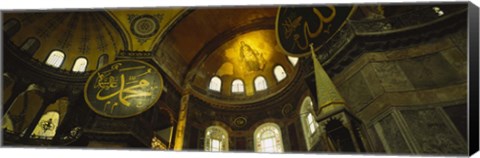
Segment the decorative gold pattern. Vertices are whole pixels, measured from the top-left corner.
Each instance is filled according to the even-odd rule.
[[[350,16],[353,13],[354,7],[337,7],[330,5],[322,7],[297,7],[293,8],[289,7],[282,7],[278,9],[276,24],[276,31],[277,39],[285,53],[292,56],[303,56],[308,55],[309,44],[313,43],[317,44],[315,50],[317,50],[335,34],[342,28],[346,21]]]
[[[110,64],[98,70],[90,77],[85,86],[85,93],[84,97],[90,108],[98,114],[109,117],[120,118],[133,116],[143,112],[150,108],[159,98],[162,92],[163,86],[163,80],[160,75],[153,66],[144,62],[133,60],[122,60]]]
[[[151,148],[155,150],[167,150],[167,146],[159,139],[157,137],[153,137],[151,143]]]
[[[183,148],[184,137],[185,133],[185,129],[187,118],[187,114],[189,98],[189,95],[187,94],[182,97],[181,102],[179,116],[176,133],[175,140],[174,150],[179,151],[181,151]]]
[[[130,24],[130,30],[135,37],[136,37],[138,41],[141,45],[146,42],[149,38],[156,34],[160,28],[160,24],[163,18],[163,14],[159,14],[151,15],[147,14],[141,15],[130,14],[132,15],[128,15],[128,17]]]

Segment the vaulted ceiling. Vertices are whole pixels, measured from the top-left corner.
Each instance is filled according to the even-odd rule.
[[[182,8],[155,8],[94,10],[64,11],[37,11],[17,13],[12,11],[4,14],[5,24],[10,20],[17,20],[20,29],[8,37],[17,47],[22,48],[27,40],[33,38],[39,41],[39,49],[32,53],[32,58],[43,64],[53,50],[58,50],[65,53],[65,59],[59,68],[68,71],[72,70],[75,61],[80,57],[85,57],[88,61],[86,72],[98,69],[100,56],[108,55],[108,62],[114,61],[119,52],[153,52],[155,61],[158,65],[177,86],[184,87],[188,84],[206,90],[210,77],[217,76],[225,79],[225,86],[229,91],[228,84],[234,79],[241,79],[245,84],[246,94],[250,96],[254,94],[253,78],[257,76],[264,76],[271,87],[277,84],[273,74],[273,67],[280,64],[289,73],[294,72],[294,68],[288,61],[287,57],[278,48],[275,37],[274,28],[277,7],[268,7],[230,8],[198,8],[194,9]],[[248,46],[250,51],[262,56],[261,69],[247,71],[248,65],[240,61],[240,49]]]

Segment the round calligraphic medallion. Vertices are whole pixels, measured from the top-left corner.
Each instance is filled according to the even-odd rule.
[[[103,116],[115,118],[124,118],[137,115],[149,109],[159,98],[163,89],[163,80],[159,72],[151,65],[145,62],[136,60],[120,60],[107,65],[94,72],[89,78],[84,88],[84,98],[91,109],[98,114]]]
[[[135,18],[132,22],[130,27],[132,32],[135,36],[143,38],[147,38],[153,36],[159,29],[160,28],[158,20],[154,17],[150,15],[143,15]]]
[[[283,52],[290,56],[302,57],[310,54],[310,49],[309,45],[313,43],[315,51],[319,49],[344,26],[348,18],[353,14],[355,7],[351,6],[321,6],[315,7],[293,6],[289,6],[287,7],[280,7],[277,12],[275,27],[277,41],[283,50]]]

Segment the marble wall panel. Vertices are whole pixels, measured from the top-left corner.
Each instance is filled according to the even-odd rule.
[[[384,144],[385,148],[391,153],[397,154],[404,153],[410,153],[412,152],[408,146],[407,143],[398,126],[391,114],[390,114],[386,116],[386,117],[379,121],[379,122],[376,126],[377,133],[379,133],[380,138]]]
[[[372,94],[369,89],[362,74],[361,73],[357,73],[354,75],[340,86],[338,89],[341,94],[345,100],[348,106],[350,106],[354,112],[357,112],[364,108],[373,98]]]
[[[466,80],[467,76],[467,56],[461,52],[458,48],[451,48],[441,52],[441,53],[443,56],[454,69],[458,72],[459,76],[460,77],[464,80]]]
[[[369,144],[370,142],[372,152],[381,152],[379,153],[385,152],[384,148],[379,136],[378,136],[377,132],[376,132],[374,127],[371,127],[367,129],[367,133],[369,136]]]
[[[384,87],[385,91],[400,91],[413,90],[414,88],[413,86],[405,75],[401,68],[398,66],[396,62],[388,61],[390,62],[377,62],[371,63],[380,81],[382,86]]]
[[[407,123],[408,129],[414,139],[415,139],[417,148],[419,148],[421,153],[430,154],[467,154],[466,145],[460,140],[462,139],[457,137],[458,134],[450,128],[439,113],[434,109],[421,109],[419,110],[402,110],[401,113]]]
[[[454,68],[443,57],[440,53],[434,53],[436,54],[431,54],[398,61],[398,64],[416,89],[436,88],[445,86],[457,83],[462,80],[462,79]]]
[[[467,45],[468,41],[467,37],[467,28],[465,27],[456,32],[451,34],[450,37],[451,40],[460,51],[465,55],[467,54],[467,49],[468,51]]]
[[[380,77],[379,79],[377,75],[375,69],[372,64],[367,64],[361,71],[361,72],[365,79],[365,81],[370,90],[371,91],[374,98],[384,93],[384,88],[381,83],[382,83]]]

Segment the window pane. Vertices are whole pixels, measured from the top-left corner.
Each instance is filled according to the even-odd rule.
[[[108,55],[106,54],[102,55],[101,55],[98,61],[97,68],[98,69],[102,67],[104,65],[108,63]]]
[[[274,135],[275,133],[269,130],[267,131],[266,131],[263,133],[261,138],[264,139],[272,137],[274,137]]]
[[[20,27],[20,22],[18,20],[14,19],[11,19],[7,21],[3,26],[3,30],[5,34],[5,35],[10,37],[14,35],[15,33],[19,31],[21,26]]]
[[[221,90],[221,82],[222,82],[220,78],[216,76],[212,78],[209,86],[209,89],[215,91],[220,92]]]
[[[232,92],[239,93],[244,92],[244,86],[242,81],[238,79],[236,80],[234,80],[232,84]]]
[[[294,57],[288,56],[288,59],[293,66],[297,66],[296,65],[298,61],[298,57]]]
[[[23,51],[27,51],[33,46],[36,41],[36,39],[30,38],[21,46],[20,50],[21,49]]]
[[[59,113],[57,112],[48,112],[44,114],[39,121],[31,135],[32,138],[49,139],[49,140],[53,138],[55,135],[59,120]]]
[[[262,140],[262,151],[265,152],[274,152],[275,150],[275,142],[274,138],[270,138],[268,139]]]
[[[46,62],[46,64],[52,66],[56,68],[60,67],[60,65],[61,65],[63,61],[65,56],[63,52],[56,50],[52,52],[51,53],[48,58]]]
[[[287,75],[282,66],[278,65],[274,68],[274,74],[278,82],[279,82],[286,78]]]
[[[256,91],[260,91],[268,89],[267,88],[267,84],[265,78],[261,76],[259,76],[255,79],[254,83],[255,81],[255,87]]]
[[[9,20],[5,25],[4,23],[3,30],[7,32],[8,32],[8,31],[13,29],[17,24],[18,26],[18,21],[16,20]]]
[[[87,60],[84,58],[78,58],[75,62],[74,66],[72,70],[74,72],[84,72],[86,69],[87,64]]]
[[[310,131],[312,133],[316,132],[315,131],[315,127],[313,123],[309,125]]]
[[[257,128],[255,131],[255,151],[260,152],[283,152],[283,147],[280,129],[277,124],[269,123],[265,123]]]
[[[316,129],[316,122],[315,122],[312,114],[310,112],[307,117],[309,128],[311,133],[314,133]]]
[[[212,150],[210,151],[220,151],[220,141],[216,139],[212,139],[211,148]]]
[[[309,113],[307,117],[308,123],[309,124],[311,124],[313,121],[313,117],[311,113]]]
[[[222,127],[216,126],[211,126],[206,129],[206,130],[204,146],[205,147],[205,151],[228,151],[228,133]]]

